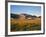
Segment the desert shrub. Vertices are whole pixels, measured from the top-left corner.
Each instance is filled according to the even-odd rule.
[[[19,25],[18,24],[18,23],[14,24],[11,24],[11,31],[19,31],[20,29]]]
[[[29,23],[25,23],[27,24],[23,26],[23,31],[30,31],[31,28],[30,27]]]
[[[34,24],[31,26],[31,30],[41,30],[41,25],[36,24],[38,25]]]
[[[41,25],[36,24],[26,23],[27,24],[23,26],[23,31],[27,31],[36,30],[41,30]]]

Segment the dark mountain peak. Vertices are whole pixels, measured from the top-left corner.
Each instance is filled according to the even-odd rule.
[[[11,18],[19,19],[21,16],[22,15],[24,15],[26,19],[27,18],[41,18],[41,16],[38,17],[34,15],[24,14],[24,13],[22,14],[15,14],[11,13]]]
[[[19,15],[17,14],[12,14],[11,12],[11,18],[14,18],[18,19],[19,17]]]

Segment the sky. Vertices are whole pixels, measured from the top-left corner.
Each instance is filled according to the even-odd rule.
[[[18,14],[24,14],[22,13],[32,15],[41,16],[41,6],[28,6],[16,5],[11,5],[10,8],[11,13]]]

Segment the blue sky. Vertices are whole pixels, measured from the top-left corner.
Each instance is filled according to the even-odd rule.
[[[11,5],[10,8],[11,13],[18,14],[26,13],[24,14],[26,14],[39,16],[41,15],[41,6],[28,6],[16,5]]]

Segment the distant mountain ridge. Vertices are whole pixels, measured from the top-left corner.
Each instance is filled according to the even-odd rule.
[[[21,17],[25,16],[26,20],[28,18],[41,18],[41,16],[38,17],[34,15],[33,16],[28,14],[15,14],[11,13],[11,18],[16,18],[16,19],[20,18],[21,15],[24,15]]]

